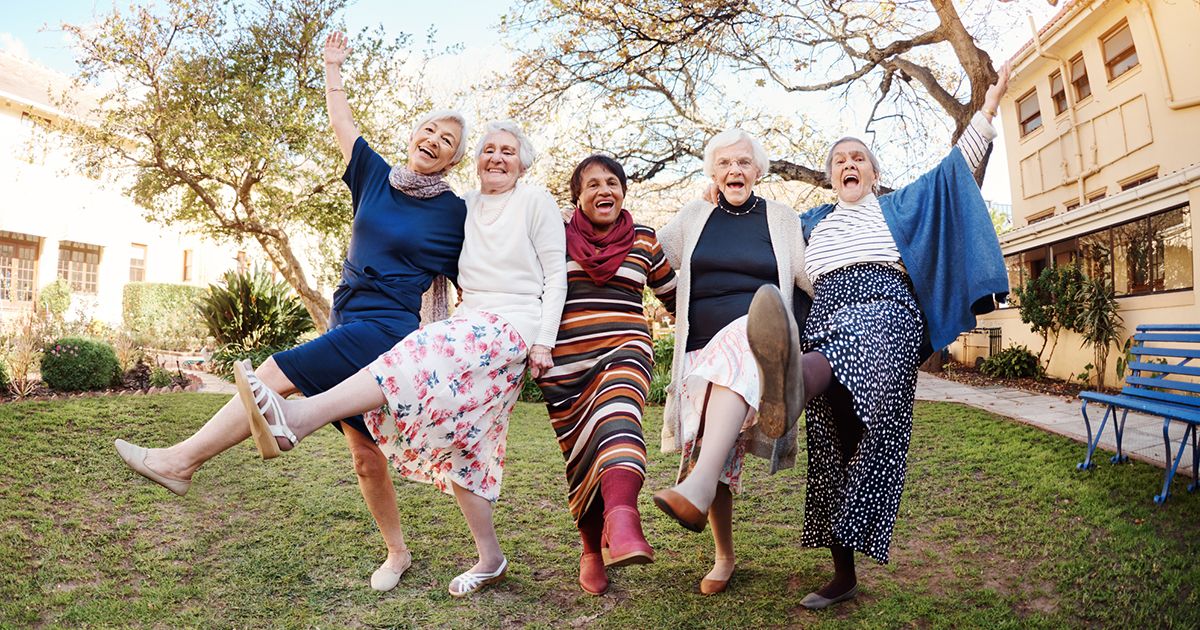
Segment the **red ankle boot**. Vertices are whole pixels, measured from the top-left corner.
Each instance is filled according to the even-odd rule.
[[[654,554],[652,549],[645,539],[641,528],[640,515],[636,508],[625,506],[618,506],[610,509],[604,516],[604,527],[601,543],[603,560],[606,567],[618,567],[639,564],[648,564],[653,562]]]
[[[585,553],[581,555],[580,566],[579,583],[584,591],[593,595],[604,595],[609,585],[605,567],[601,554],[595,553]]]

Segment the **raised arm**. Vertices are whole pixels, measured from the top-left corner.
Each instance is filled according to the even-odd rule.
[[[341,65],[348,57],[352,49],[348,45],[347,39],[341,32],[335,31],[326,38],[324,49],[324,65],[327,109],[331,125],[342,154],[348,163],[351,158],[354,145],[360,133],[355,125],[340,72]]]

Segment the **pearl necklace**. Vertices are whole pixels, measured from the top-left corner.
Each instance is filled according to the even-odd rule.
[[[728,214],[734,216],[743,216],[753,211],[758,205],[762,198],[757,198],[752,206],[744,211],[740,212],[736,212],[727,207],[722,203],[720,198],[718,198],[718,206]]]
[[[489,226],[497,220],[504,210],[510,198],[515,192],[515,185],[505,197],[497,210],[492,213],[489,217],[483,218],[484,195],[481,191],[475,214],[475,218],[478,224],[482,226]]]

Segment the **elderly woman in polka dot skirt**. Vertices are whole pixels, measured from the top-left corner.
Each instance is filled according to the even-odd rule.
[[[831,147],[825,169],[839,202],[812,209],[800,217],[806,242],[805,268],[814,285],[814,301],[799,345],[788,340],[795,324],[780,295],[770,286],[759,290],[750,308],[747,329],[749,342],[764,373],[785,373],[786,391],[773,396],[805,406],[809,466],[802,545],[830,548],[834,566],[834,579],[801,601],[806,608],[822,608],[857,596],[854,550],[885,564],[905,479],[907,453],[911,434],[917,368],[926,357],[975,325],[975,315],[991,311],[997,294],[1008,293],[1007,277],[995,232],[973,176],[995,134],[990,122],[1007,85],[1009,66],[999,70],[999,81],[987,90],[984,106],[940,165],[911,184],[882,197],[874,195],[880,169],[877,158],[862,141],[844,137]],[[792,367],[802,348],[801,366]]]

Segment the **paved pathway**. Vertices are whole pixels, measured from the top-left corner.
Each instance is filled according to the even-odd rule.
[[[1082,402],[1077,398],[1034,393],[1008,388],[978,388],[943,379],[921,372],[918,377],[916,396],[917,400],[957,402],[982,409],[1071,438],[1081,443],[1078,461],[1083,462],[1086,455],[1087,431],[1081,411]],[[1165,468],[1163,429],[1163,419],[1131,412],[1127,415],[1121,451],[1131,458]],[[1107,464],[1111,456],[1100,449],[1116,453],[1114,423],[1111,417],[1101,437],[1100,445],[1093,457],[1097,465]],[[1189,445],[1176,473],[1176,481],[1191,474],[1192,452]],[[1088,408],[1093,430],[1097,430],[1106,408],[1092,404]],[[1172,450],[1177,450],[1184,430],[1182,423],[1171,423]]]
[[[978,388],[939,378],[920,371],[916,392],[917,400],[955,402],[983,409],[1079,441],[1079,462],[1086,457],[1087,432],[1081,412],[1081,401],[1075,398],[1033,393],[1021,390],[1005,388]],[[1130,457],[1162,468],[1165,462],[1161,419],[1131,412],[1127,418],[1122,450]],[[236,395],[236,386],[207,373],[189,372],[202,378],[201,392]],[[1115,434],[1111,419],[1102,436],[1100,448],[1115,453]],[[1177,479],[1191,474],[1191,448],[1185,452],[1176,475]],[[1171,430],[1173,448],[1177,449],[1183,430],[1182,424],[1173,423]],[[1107,464],[1111,456],[1098,450],[1093,459],[1099,465]],[[1097,408],[1095,413],[1089,412],[1095,430],[1103,413],[1103,408]]]

